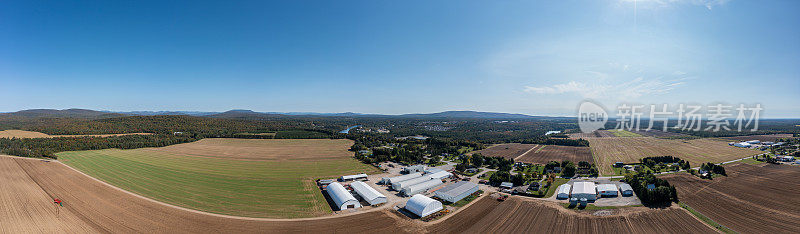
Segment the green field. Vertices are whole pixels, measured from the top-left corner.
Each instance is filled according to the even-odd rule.
[[[610,132],[616,137],[642,137],[642,136],[636,133],[631,132],[626,130],[617,129],[615,130],[607,130]]]
[[[153,199],[183,207],[214,213],[249,217],[294,218],[319,216],[330,213],[331,209],[314,182],[316,178],[332,177],[363,172],[374,173],[379,170],[369,165],[363,164],[350,157],[330,158],[315,160],[293,160],[289,159],[275,160],[242,160],[223,158],[205,157],[195,154],[182,154],[160,151],[161,147],[129,150],[109,149],[105,150],[64,152],[58,154],[60,161],[89,175],[124,189]],[[195,142],[181,145],[191,148]]]

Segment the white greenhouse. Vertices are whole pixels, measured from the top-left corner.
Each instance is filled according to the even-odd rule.
[[[441,180],[433,179],[427,181],[409,186],[403,189],[402,191],[405,196],[410,196],[426,192],[432,188],[436,187],[442,184],[443,184]]]
[[[557,189],[557,199],[568,199],[569,197],[570,192],[571,188],[571,185],[567,184],[561,184]]]
[[[400,191],[412,185],[424,182],[431,180],[431,177],[427,176],[423,176],[407,180],[392,183],[392,188],[397,191]]]
[[[350,192],[343,187],[340,183],[335,182],[328,185],[326,190],[331,199],[340,211],[342,210],[361,207],[360,203],[356,199]]]
[[[387,197],[365,183],[360,181],[356,181],[350,184],[350,185],[357,194],[363,199],[371,205],[375,205],[385,203],[387,202]]]
[[[478,191],[479,189],[478,185],[474,183],[466,181],[461,181],[454,184],[445,187],[436,191],[435,196],[449,202],[454,203],[461,200],[470,195]]]
[[[413,173],[411,174],[404,175],[393,177],[386,177],[382,178],[382,184],[390,184],[410,179],[416,178],[422,176],[422,173]]]
[[[413,196],[405,205],[405,209],[411,212],[420,217],[424,217],[434,213],[443,209],[442,203],[426,196],[417,194]]]

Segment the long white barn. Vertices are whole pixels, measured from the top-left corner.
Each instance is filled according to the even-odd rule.
[[[375,205],[385,203],[387,202],[387,197],[365,183],[360,181],[356,181],[350,184],[350,185],[357,194],[371,205]]]
[[[339,210],[343,210],[353,208],[357,208],[361,207],[361,206],[357,199],[347,190],[338,182],[335,182],[328,185],[326,190],[331,199],[335,204]]]

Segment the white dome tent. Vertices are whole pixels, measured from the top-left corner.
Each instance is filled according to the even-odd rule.
[[[328,185],[326,190],[331,199],[339,210],[343,210],[351,208],[357,208],[361,207],[361,206],[357,199],[339,183],[335,182]]]
[[[418,216],[423,217],[427,216],[443,209],[443,206],[441,202],[420,194],[416,194],[405,204],[405,209],[413,213]]]

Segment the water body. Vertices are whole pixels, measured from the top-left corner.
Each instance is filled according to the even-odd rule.
[[[545,133],[545,135],[556,134],[561,133],[561,131],[549,131]]]
[[[351,129],[356,128],[362,126],[360,125],[354,125],[356,126],[349,127],[346,129],[339,132],[339,133],[348,134]]]

